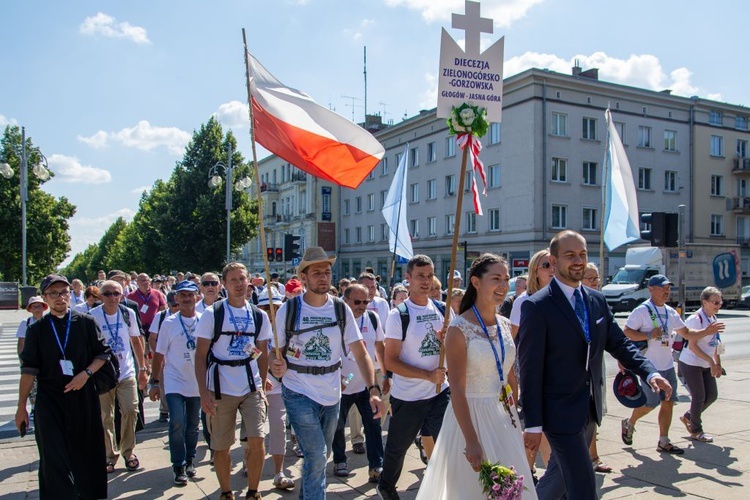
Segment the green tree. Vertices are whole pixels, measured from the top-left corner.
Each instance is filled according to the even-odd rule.
[[[75,214],[76,208],[64,197],[56,198],[40,189],[41,185],[45,182],[29,172],[28,178],[27,219],[27,276],[29,285],[38,283],[42,277],[54,271],[70,252],[69,220]],[[5,129],[0,144],[0,163],[8,163],[13,170],[13,175],[7,179],[0,175],[0,257],[0,274],[5,280],[21,281],[22,273],[21,215],[20,177],[22,158],[22,136],[20,127],[7,125]],[[29,166],[41,163],[41,155],[27,136],[26,142],[27,160]]]

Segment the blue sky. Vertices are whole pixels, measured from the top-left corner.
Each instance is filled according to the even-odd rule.
[[[73,254],[96,242],[117,216],[133,217],[141,192],[159,178],[168,178],[192,132],[213,115],[237,134],[244,157],[250,157],[241,29],[246,28],[250,51],[282,82],[306,92],[319,102],[358,122],[363,118],[363,46],[367,46],[368,114],[379,112],[394,122],[435,106],[440,30],[445,26],[458,41],[464,33],[450,29],[450,13],[464,13],[464,0],[275,0],[123,2],[30,0],[21,2],[0,1],[0,69],[0,125],[21,124],[47,158],[56,176],[44,189],[57,196],[66,195],[79,209],[71,224]],[[742,0],[720,2],[721,8],[706,8],[715,4],[671,0],[614,2],[586,0],[483,0],[481,15],[495,19],[494,34],[483,36],[482,47],[505,35],[505,77],[534,66],[568,73],[574,59],[581,59],[581,67],[600,67],[600,79],[658,90],[669,88],[681,96],[695,95],[750,106],[750,76],[745,39],[748,5]]]

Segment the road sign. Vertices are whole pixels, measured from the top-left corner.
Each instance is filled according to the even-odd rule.
[[[295,257],[291,259],[291,262],[290,262],[292,266],[298,266],[301,261],[301,258],[299,257]]]

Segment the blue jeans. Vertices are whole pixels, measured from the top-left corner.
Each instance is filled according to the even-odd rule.
[[[199,432],[198,427],[200,416],[200,397],[186,397],[177,393],[170,393],[165,395],[169,413],[169,439],[170,457],[173,467],[181,466],[193,461],[195,457]]]
[[[339,403],[329,406],[322,405],[304,395],[291,390],[282,385],[282,397],[287,410],[287,417],[296,434],[298,444],[304,455],[304,460],[302,470],[302,481],[299,498],[306,500],[321,500],[326,498],[326,475],[325,470],[339,416]]]
[[[382,430],[379,418],[373,419],[373,413],[369,401],[370,397],[369,392],[366,388],[363,392],[352,394],[342,394],[338,423],[333,442],[333,451],[334,463],[347,462],[345,451],[345,434],[344,429],[348,413],[352,405],[356,405],[361,417],[365,434],[365,440],[368,463],[370,469],[382,467],[383,463],[383,453]]]

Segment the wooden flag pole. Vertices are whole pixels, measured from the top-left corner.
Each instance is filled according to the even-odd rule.
[[[470,141],[468,141],[463,151],[461,165],[461,172],[460,176],[454,225],[450,270],[449,269],[446,302],[446,308],[443,325],[443,333],[447,332],[451,313],[450,306],[453,287],[453,275],[455,268],[460,226],[462,202],[463,198],[469,149],[471,146]],[[440,345],[439,368],[443,368],[445,359],[444,339]],[[436,393],[440,393],[441,384],[436,384]]]
[[[255,137],[255,126],[252,103],[252,96],[250,86],[250,78],[247,43],[245,30],[243,27],[242,32],[244,51],[244,58],[246,70],[246,80],[250,126],[250,132],[254,175],[257,192],[257,201],[259,224],[259,230],[262,250],[266,248],[266,241],[264,223],[264,210],[259,171],[257,160]],[[275,353],[277,359],[281,358],[278,340],[277,330],[275,320],[275,307],[273,303],[273,296],[270,287],[276,285],[271,285],[270,278],[270,270],[267,253],[263,250],[264,269],[266,276],[266,284],[269,301],[269,318],[272,329],[274,341]]]

